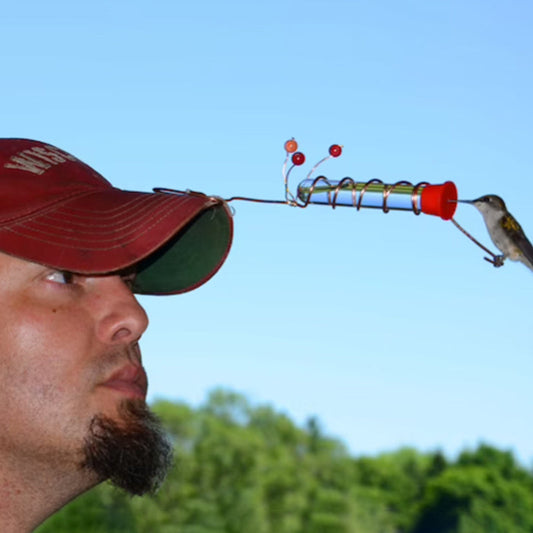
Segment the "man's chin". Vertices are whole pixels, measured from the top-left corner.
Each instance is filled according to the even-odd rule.
[[[117,418],[98,414],[92,419],[83,449],[84,459],[81,466],[95,473],[100,481],[109,480],[114,484],[132,494],[138,495],[155,492],[164,479],[172,463],[172,448],[157,418],[148,408],[144,399],[127,399],[120,404]]]

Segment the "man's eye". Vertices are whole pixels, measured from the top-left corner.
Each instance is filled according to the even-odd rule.
[[[72,284],[74,277],[73,273],[65,271],[54,271],[47,275],[46,279],[53,282],[63,284]]]

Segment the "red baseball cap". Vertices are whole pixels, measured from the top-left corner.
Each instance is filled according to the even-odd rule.
[[[70,154],[51,145],[29,139],[0,139],[0,251],[30,261],[61,270],[90,275],[114,273],[136,267],[137,274],[133,290],[142,294],[174,294],[189,291],[203,284],[216,273],[226,258],[232,242],[233,226],[231,213],[224,200],[199,193],[137,192],[117,189],[93,169]]]

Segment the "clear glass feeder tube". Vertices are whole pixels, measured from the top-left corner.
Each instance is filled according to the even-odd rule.
[[[356,182],[349,177],[339,181],[333,181],[323,177],[318,178],[304,180],[298,185],[297,192],[298,198],[306,205],[310,203],[315,204],[329,205],[333,207],[344,206],[380,209],[387,213],[390,209],[397,210],[412,211],[416,214],[422,212],[439,216],[445,219],[451,219],[456,209],[457,193],[455,185],[451,182],[447,182],[441,185],[431,185],[425,182],[415,185],[408,182],[400,182],[392,185],[383,183],[379,180],[371,180],[367,182]]]

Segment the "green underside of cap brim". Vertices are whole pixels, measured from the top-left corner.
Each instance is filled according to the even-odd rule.
[[[232,224],[226,208],[221,204],[208,209],[200,214],[160,249],[140,264],[133,289],[136,294],[175,294],[194,289],[209,279],[219,269],[227,254],[232,240]]]

